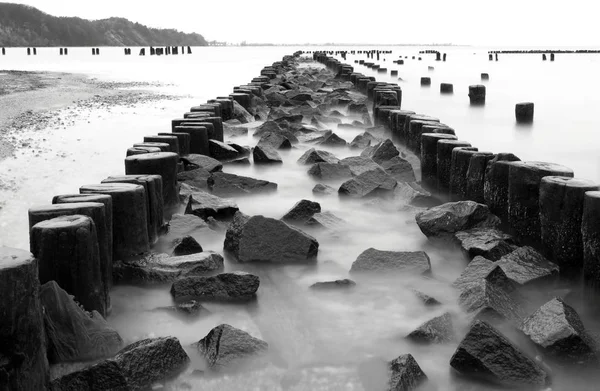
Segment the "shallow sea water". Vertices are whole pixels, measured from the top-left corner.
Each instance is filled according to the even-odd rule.
[[[466,323],[456,303],[456,294],[449,284],[462,272],[467,262],[459,252],[430,246],[414,222],[414,214],[392,205],[376,205],[363,201],[340,200],[335,196],[315,198],[310,191],[316,183],[296,161],[308,145],[280,153],[285,163],[276,167],[225,166],[225,171],[272,181],[280,185],[276,194],[235,198],[242,212],[279,218],[300,199],[316,199],[327,210],[348,222],[346,227],[338,232],[308,231],[320,241],[319,255],[317,264],[280,266],[242,265],[227,259],[225,270],[246,270],[260,276],[261,284],[256,301],[248,304],[205,304],[212,313],[193,322],[155,308],[171,304],[170,286],[143,287],[117,286],[111,292],[113,311],[108,320],[128,343],[146,336],[177,336],[193,361],[187,374],[171,386],[175,389],[214,390],[364,390],[355,367],[369,357],[380,356],[389,359],[411,352],[431,380],[429,389],[442,390],[485,389],[478,385],[467,386],[452,375],[448,362],[457,345],[420,346],[407,343],[403,337],[424,321],[448,311],[454,312],[459,340],[466,331]],[[16,191],[0,191],[3,206],[0,210],[0,244],[28,249],[27,208],[50,202],[53,195],[76,192],[81,185],[98,182],[109,175],[123,174],[125,149],[145,136],[170,130],[170,119],[178,117],[191,106],[228,93],[236,85],[246,83],[265,66],[296,50],[313,48],[275,47],[271,48],[194,48],[194,55],[152,57],[124,56],[121,48],[102,48],[100,57],[92,57],[89,48],[72,48],[68,56],[59,57],[56,49],[38,49],[38,56],[12,55],[0,58],[0,68],[84,73],[101,80],[125,82],[158,82],[164,85],[150,88],[157,92],[182,95],[181,99],[86,113],[65,129],[50,129],[30,135],[44,140],[42,152],[22,155],[0,162],[0,179],[16,182]],[[400,55],[418,56],[418,48],[396,48],[381,64],[400,72],[404,108],[438,117],[456,130],[458,136],[483,150],[514,153],[526,160],[543,160],[569,165],[579,176],[600,181],[600,138],[594,134],[599,122],[594,112],[600,99],[595,92],[600,83],[597,71],[600,55],[557,55],[556,62],[541,62],[541,55],[500,55],[500,62],[489,62],[484,48],[437,48],[448,53],[448,62],[435,62],[432,55],[422,55],[423,61],[407,59],[404,66],[391,63]],[[231,324],[269,342],[273,365],[258,370],[213,377],[190,377],[191,369],[203,369],[205,365],[191,346],[221,322]],[[348,270],[358,255],[369,247],[385,250],[426,250],[432,261],[433,278],[398,277],[373,280],[351,276],[359,283],[351,292],[312,292],[308,287],[316,281],[349,277]],[[595,390],[591,377],[573,375],[557,370],[553,390]],[[488,72],[487,103],[482,109],[468,106],[467,85],[480,83],[480,72]],[[536,103],[535,122],[528,126],[515,125],[514,103],[531,100]],[[205,250],[222,252],[224,234],[204,231],[194,233]],[[599,317],[594,308],[572,299],[588,327],[597,329]],[[410,292],[413,287],[441,300],[441,307],[427,308]],[[531,297],[540,304],[554,295],[568,291],[548,289]],[[444,97],[439,94],[439,82],[454,82],[454,95]],[[355,70],[387,82],[393,79],[356,64]],[[252,147],[258,140],[250,135],[230,140]],[[349,141],[360,132],[333,128],[338,135]],[[356,155],[348,149],[324,148],[341,157]],[[431,76],[432,86],[424,89],[418,84],[421,76]],[[366,57],[348,55],[347,62]]]

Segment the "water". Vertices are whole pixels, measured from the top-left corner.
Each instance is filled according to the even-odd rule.
[[[348,223],[340,232],[310,231],[320,242],[318,264],[310,266],[272,266],[240,265],[228,259],[225,270],[247,270],[262,278],[257,300],[250,304],[205,304],[212,314],[191,322],[155,308],[172,304],[168,285],[149,288],[118,286],[111,291],[113,308],[109,321],[128,343],[146,336],[175,335],[192,357],[192,368],[204,369],[204,364],[191,346],[218,324],[229,323],[269,342],[274,365],[249,373],[184,380],[195,390],[277,390],[289,382],[294,390],[363,390],[354,367],[368,357],[381,356],[390,359],[411,352],[438,390],[465,389],[450,373],[448,362],[457,344],[427,347],[409,344],[403,337],[423,322],[448,310],[459,315],[455,292],[449,286],[467,264],[460,253],[431,247],[414,222],[413,214],[391,205],[378,206],[367,202],[340,200],[336,196],[318,198],[323,211],[330,211]],[[287,47],[247,48],[193,48],[194,55],[144,57],[123,55],[122,48],[101,48],[101,55],[92,57],[89,48],[71,48],[68,56],[58,57],[58,48],[38,49],[38,56],[26,56],[24,49],[0,58],[0,68],[9,69],[80,73],[106,81],[162,83],[149,89],[163,93],[180,95],[180,99],[77,113],[74,125],[29,134],[43,145],[40,152],[22,154],[0,162],[0,179],[14,184],[13,190],[0,190],[3,206],[0,210],[0,244],[28,249],[27,208],[50,202],[53,195],[76,192],[80,185],[95,183],[108,176],[123,173],[125,149],[146,135],[169,131],[171,118],[179,117],[187,108],[231,91],[233,86],[247,83],[264,66],[302,48]],[[448,62],[435,62],[432,55],[422,55],[423,61],[407,60],[403,66],[391,63],[399,55],[418,56],[418,48],[395,48],[381,65],[400,72],[404,108],[438,117],[457,131],[458,136],[483,150],[514,153],[526,160],[544,160],[572,166],[578,176],[600,181],[598,155],[600,139],[593,135],[599,123],[593,109],[599,105],[596,88],[600,83],[596,70],[600,59],[599,55],[557,55],[555,62],[541,62],[541,55],[500,55],[500,62],[488,62],[486,48],[436,48],[448,54]],[[279,184],[277,194],[236,198],[242,212],[279,218],[301,198],[314,199],[311,190],[315,183],[296,162],[307,146],[281,152],[284,163],[278,167],[226,166],[225,171],[269,180]],[[359,254],[371,246],[381,250],[426,250],[431,258],[433,279],[410,277],[372,280],[351,276],[359,283],[352,292],[313,292],[307,288],[314,282],[349,277],[348,270]],[[468,84],[479,84],[482,71],[490,73],[485,108],[469,107],[467,94]],[[513,104],[523,101],[535,101],[535,122],[530,126],[515,125]],[[554,390],[585,390],[587,380],[557,371]],[[196,234],[204,249],[222,252],[224,233]],[[443,306],[432,309],[424,307],[412,293],[413,287],[442,300]],[[578,305],[587,326],[596,325],[599,316],[593,311]],[[393,79],[356,64],[355,69],[385,82]],[[439,94],[439,82],[455,83],[453,96]],[[341,137],[350,141],[359,131],[333,129]],[[354,155],[349,149],[325,148],[341,158]],[[232,140],[240,144],[254,146],[257,140],[250,135]],[[455,321],[460,338],[467,330],[460,314]],[[420,76],[432,77],[432,86],[424,89],[419,83]],[[538,302],[549,299],[556,291],[541,292]],[[364,57],[348,55],[347,63]],[[336,188],[340,182],[327,183]]]

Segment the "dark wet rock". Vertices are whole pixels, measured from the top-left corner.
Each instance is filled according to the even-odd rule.
[[[520,286],[527,285],[535,285],[539,283],[548,282],[558,278],[559,268],[557,265],[549,261],[541,254],[530,246],[521,247],[510,253],[502,257],[495,263],[501,267],[508,278]]]
[[[145,284],[162,283],[170,282],[178,278],[185,276],[193,276],[211,274],[219,271],[223,269],[223,256],[212,252],[203,252],[189,255],[169,257],[165,256],[151,256],[138,260],[126,263],[120,262],[115,262],[113,266],[113,276],[115,283]]]
[[[348,106],[348,113],[351,114],[356,114],[361,115],[365,113],[368,113],[368,108],[366,104],[362,103],[350,103]]]
[[[411,164],[406,160],[399,156],[396,156],[379,164],[381,165],[381,167],[391,176],[399,182],[415,182],[416,180],[415,174]]]
[[[334,133],[330,134],[332,135],[327,136],[324,140],[319,143],[321,145],[337,147],[345,147],[348,143],[343,139]]]
[[[253,150],[253,160],[255,164],[278,164],[282,163],[282,159],[278,152],[274,148],[270,146],[265,144],[266,145],[257,145]]]
[[[324,196],[325,195],[331,195],[337,193],[336,189],[330,186],[322,184],[318,184],[316,185],[315,185],[312,191],[314,195]]]
[[[481,321],[476,321],[458,347],[450,361],[450,365],[462,375],[495,383],[507,387],[523,387],[527,389],[543,388],[550,383],[549,375],[533,360],[527,356],[517,347],[490,325]]]
[[[232,196],[249,194],[253,194],[273,192],[277,190],[277,184],[268,181],[226,173],[218,172],[220,173],[214,173],[208,180],[209,189],[216,195],[221,196]]]
[[[242,123],[247,123],[252,122],[254,121],[254,117],[241,105],[237,102],[233,100],[233,117]]]
[[[440,204],[440,200],[429,192],[421,187],[417,182],[399,182],[394,190],[394,198],[402,201],[408,205],[416,207],[432,207]]]
[[[265,133],[258,142],[257,146],[268,146],[275,149],[291,149],[292,145],[289,139],[282,134],[274,133]]]
[[[197,154],[190,154],[180,159],[184,164],[186,170],[192,170],[198,168],[202,168],[207,171],[212,173],[222,170],[223,164],[217,160],[208,156]]]
[[[116,391],[130,391],[129,386],[120,367],[115,361],[110,360],[106,360],[96,364],[55,379],[50,384],[50,391],[103,391],[107,390]]]
[[[381,164],[399,155],[400,154],[398,150],[390,139],[385,140],[373,146],[372,149],[366,149],[360,156],[365,156],[370,158],[377,163]]]
[[[221,300],[225,301],[234,300],[248,300],[254,298],[259,287],[260,282],[258,276],[242,272],[233,272],[231,273],[223,273],[209,277],[197,276],[180,278],[173,283],[170,291],[175,300],[181,300],[187,298],[193,298],[201,300]]]
[[[321,150],[317,150],[313,148],[311,148],[304,153],[298,160],[298,163],[308,165],[308,164],[323,163],[337,164],[340,160],[331,153],[326,151]]]
[[[326,211],[327,212],[316,213],[307,220],[306,223],[307,226],[330,229],[331,230],[335,230],[343,227],[347,224],[344,220],[334,215],[333,213]]]
[[[280,116],[274,120],[276,123],[280,124],[285,122],[290,124],[295,123],[301,123],[303,119],[303,115],[299,114],[286,114],[288,115],[284,115]]]
[[[394,190],[397,185],[397,181],[388,174],[381,168],[378,167],[376,169],[364,172],[353,178],[343,183],[338,190],[338,195],[347,196],[358,198],[391,196]]]
[[[482,256],[492,261],[495,261],[517,249],[516,243],[513,237],[495,228],[476,228],[465,231],[459,231],[454,236],[457,242],[461,247],[463,251],[469,258],[473,258],[477,256]]]
[[[182,182],[199,189],[208,189],[208,180],[212,174],[208,171],[203,168],[198,168],[192,170],[179,172],[177,175],[178,182]]]
[[[342,279],[340,280],[329,281],[321,282],[317,282],[310,286],[311,289],[322,290],[329,290],[346,289],[354,287],[356,284],[355,282],[349,279]]]
[[[468,230],[474,228],[496,228],[500,223],[499,218],[491,213],[486,205],[477,203],[472,201],[459,201],[461,202],[447,203],[439,206],[433,207],[416,215],[416,222],[423,233],[429,238],[446,238],[457,232]]]
[[[337,163],[314,163],[308,171],[308,174],[316,178],[327,180],[341,179],[350,178],[352,174],[349,168],[343,164]]]
[[[178,303],[172,306],[164,307],[158,307],[157,310],[161,310],[173,312],[184,315],[188,317],[195,317],[206,314],[210,313],[201,303],[195,300],[183,301],[185,302]]]
[[[264,262],[283,263],[312,261],[317,256],[319,244],[313,237],[295,228],[288,225],[282,221],[261,216],[247,216],[238,211],[227,231],[224,244],[224,249],[229,252],[241,262]]]
[[[239,153],[236,149],[229,145],[224,143],[217,140],[211,139],[209,142],[209,149],[211,157],[212,157],[220,161],[225,160],[235,159],[235,158],[239,157]]]
[[[411,354],[405,354],[389,362],[379,358],[373,358],[359,365],[358,371],[361,382],[365,390],[370,390],[377,391],[381,390],[392,391],[415,391],[420,389],[423,384],[427,382],[427,377]]]
[[[262,125],[256,128],[255,133],[254,131],[253,136],[257,137],[261,137],[267,134],[273,133],[274,134],[278,134],[283,136],[289,140],[292,145],[298,143],[298,138],[290,131],[281,127],[277,122],[271,121],[267,121]]]
[[[174,242],[175,246],[172,255],[175,256],[182,256],[194,254],[204,252],[201,246],[193,237],[188,235],[178,239]]]
[[[355,157],[350,157],[340,160],[340,164],[347,166],[350,170],[353,176],[357,176],[365,172],[378,169],[381,167],[371,159],[366,157],[357,156]]]
[[[316,202],[307,200],[301,200],[292,207],[292,209],[285,214],[282,218],[282,220],[288,223],[304,223],[316,213],[320,213],[321,209],[320,204]]]
[[[193,214],[205,220],[209,217],[224,220],[232,218],[233,216],[239,209],[237,205],[233,200],[219,197],[205,192],[194,192],[189,195],[188,202],[185,210],[185,214]]]
[[[441,304],[438,300],[433,297],[426,294],[420,291],[412,289],[413,293],[417,296],[418,299],[422,301],[424,305],[429,306],[436,306]]]
[[[40,296],[42,307],[48,348],[47,352],[50,363],[58,363],[74,361],[89,361],[101,358],[111,357],[122,348],[123,342],[117,331],[110,327],[103,317],[96,310],[91,313],[86,312],[74,301],[72,296],[65,291],[54,281],[50,281],[40,287]]]
[[[490,273],[499,266],[497,264],[481,256],[476,256],[467,266],[465,269],[453,284],[459,291],[463,292],[473,287],[478,285],[487,278]],[[489,280],[496,285],[503,288],[507,292],[509,293],[515,290],[517,286],[513,280],[512,282],[500,267],[500,270],[496,271],[490,276]]]
[[[231,370],[238,366],[245,364],[254,363],[267,353],[268,349],[268,344],[264,341],[253,337],[245,331],[238,329],[226,324],[221,324],[210,331],[205,337],[195,344],[199,352],[206,360],[210,369],[217,371],[227,369]]]
[[[402,272],[427,275],[431,273],[431,266],[429,257],[425,252],[421,251],[407,252],[385,251],[369,248],[359,255],[350,270],[351,273],[358,272],[391,273],[389,272]]]
[[[520,328],[534,343],[551,355],[570,364],[598,364],[598,345],[587,332],[577,312],[560,298],[554,298],[542,306],[530,316],[525,319]]]
[[[368,132],[364,132],[364,133],[357,135],[352,141],[349,146],[353,149],[364,149],[368,147],[377,142],[377,139],[372,135]]]
[[[438,344],[443,343],[447,343],[453,341],[455,336],[451,313],[447,312],[422,324],[409,334],[408,334],[406,338],[414,342],[421,343],[434,343]]]
[[[228,126],[224,128],[224,135],[228,137],[243,137],[248,135],[248,129],[247,127],[237,126]],[[224,125],[226,124],[225,122]]]
[[[295,94],[289,98],[294,101],[300,102],[304,102],[309,100],[313,100],[312,94],[304,92],[300,92]]]
[[[247,146],[243,146],[235,143],[231,143],[226,144],[233,148],[238,152],[238,156],[236,159],[240,157],[242,157],[249,156],[251,152],[251,148]]]
[[[251,164],[250,160],[246,157],[244,157],[242,158],[236,159],[225,162],[225,164],[230,165],[249,165]]]
[[[199,230],[209,228],[205,221],[193,215],[174,214],[168,224],[168,233],[176,238],[188,235]]]

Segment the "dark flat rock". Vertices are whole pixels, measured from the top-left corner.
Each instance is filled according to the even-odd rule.
[[[173,283],[170,291],[175,300],[181,300],[185,298],[193,298],[201,300],[233,301],[254,299],[260,284],[259,277],[251,274],[240,272],[234,272],[232,273],[222,273],[215,276],[206,277],[198,276],[180,278]]]
[[[352,265],[350,273],[361,272],[373,272],[377,273],[404,272],[418,274],[429,274],[431,271],[430,259],[426,253],[422,251],[408,252],[385,251],[369,248],[359,255],[357,259]]]

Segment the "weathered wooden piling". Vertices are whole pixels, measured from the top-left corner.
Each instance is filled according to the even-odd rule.
[[[105,317],[110,307],[110,299],[109,290],[112,285],[112,255],[110,252],[112,245],[112,211],[107,211],[106,205],[106,201],[103,202],[89,202],[57,203],[30,208],[28,212],[30,233],[35,225],[43,221],[50,220],[58,217],[76,215],[81,215],[89,217],[94,223],[95,227],[96,241],[98,248],[98,257],[97,261],[99,265],[101,276],[103,289],[96,294],[103,295],[103,301],[106,308],[96,309]],[[60,286],[61,283],[57,280]]]
[[[441,83],[440,86],[440,93],[445,94],[452,94],[453,92],[453,84],[449,83]]]
[[[583,275],[586,286],[590,287],[594,290],[600,291],[600,198],[600,191],[587,191],[584,196],[584,206],[582,216],[582,223],[581,228],[583,247]]]
[[[235,92],[229,95],[229,96],[247,110],[250,109],[251,105],[251,95],[246,93]]]
[[[106,184],[87,185],[80,187],[80,194],[104,194],[112,196],[113,236],[113,262],[119,260],[126,261],[149,252],[149,246],[147,226],[146,196],[144,186],[122,183],[104,183]]]
[[[42,284],[51,281],[55,281],[66,291],[74,296],[76,301],[80,303],[87,311],[97,311],[105,317],[108,308],[106,297],[107,288],[103,280],[99,252],[96,227],[92,219],[83,215],[68,215],[39,222],[32,227],[30,234],[30,245],[32,254],[39,260],[39,279]]]
[[[390,70],[390,76],[398,76],[398,70]]]
[[[420,161],[422,184],[427,190],[437,190],[437,145],[438,141],[443,139],[456,140],[456,136],[452,135],[437,133],[423,133],[421,136],[421,148]]]
[[[37,55],[37,49],[35,48],[33,48],[33,55]]]
[[[481,80],[484,81],[488,81],[489,79],[489,74],[487,73],[481,73]]]
[[[138,148],[158,148],[162,151],[165,152],[169,152],[171,151],[171,147],[168,143],[160,142],[143,142],[141,143],[135,143],[134,142],[133,147]]]
[[[560,176],[573,177],[573,171],[569,168],[557,164],[542,162],[514,162],[509,166],[508,189],[508,221],[517,236],[525,242],[534,245],[541,243],[541,235],[539,209],[540,184],[543,177],[548,176]]]
[[[452,150],[450,173],[449,187],[450,201],[460,201],[467,200],[467,175],[471,158],[478,152],[478,148],[472,147],[459,147]]]
[[[59,49],[59,54],[62,55],[64,55],[64,49],[62,48]],[[30,55],[30,50],[28,47],[28,55]]]
[[[163,193],[163,197],[165,208],[173,208],[179,205],[178,185],[177,178],[179,157],[176,153],[163,152],[158,153],[154,153],[130,156],[125,158],[125,171],[127,175],[137,175],[141,174],[152,175],[159,175],[162,177]]]
[[[417,114],[413,111],[407,110],[392,110],[390,113],[390,128],[392,133],[392,137],[399,142],[405,145],[406,141],[405,122],[408,116]]]
[[[186,133],[190,135],[190,140],[189,153],[196,154],[200,154],[210,156],[209,148],[209,144],[208,131],[206,126],[187,125],[185,126],[179,126],[175,127],[175,133]]]
[[[533,122],[534,112],[534,103],[530,102],[525,102],[521,103],[517,103],[515,106],[515,115],[517,123],[529,123]]]
[[[466,195],[465,199],[471,200],[480,203],[485,203],[484,194],[485,175],[488,162],[497,156],[490,152],[477,152],[471,156],[470,162],[466,176],[467,184]]]
[[[177,137],[173,135],[166,136],[154,135],[144,136],[144,143],[165,143],[169,145],[169,149],[167,152],[179,153],[179,141]]]
[[[506,223],[508,220],[508,178],[510,165],[516,161],[521,161],[518,157],[511,153],[498,153],[488,164],[486,170],[484,184],[484,196],[485,204],[489,206],[490,211],[499,217]]]
[[[554,53],[550,53],[550,61],[554,61],[555,59],[555,55]]]
[[[469,95],[471,105],[483,105],[485,104],[486,94],[486,87],[482,85],[472,85],[470,86],[469,87],[469,92],[468,97]]]
[[[423,127],[426,125],[431,125],[440,126],[439,120],[423,120],[416,118],[418,117],[411,116],[409,121],[408,132],[406,135],[406,145],[410,151],[414,151],[417,156],[421,155],[420,154],[421,142],[421,135],[426,132],[423,131]]]
[[[128,148],[126,152],[126,156],[149,153],[156,152],[161,152],[161,149],[156,147],[130,147],[132,148]]]
[[[181,156],[189,155],[190,143],[190,134],[183,132],[174,132],[172,133],[158,133],[158,136],[173,136],[177,137],[179,149],[177,153]]]
[[[2,300],[0,300],[0,308],[1,370],[0,380],[3,390],[16,390],[20,391],[35,390],[45,390],[50,379],[46,348],[46,342],[43,317],[43,309],[39,298],[40,285],[38,274],[38,260],[26,251],[0,246],[0,286],[2,290]]]
[[[431,78],[429,77],[421,77],[420,82],[421,86],[430,86],[431,84]]]
[[[452,155],[453,149],[459,147],[471,147],[471,144],[465,141],[449,139],[442,139],[437,141],[437,179],[438,183],[437,187],[440,194],[447,195],[449,190]]]
[[[548,176],[541,179],[539,198],[540,222],[541,238],[545,255],[560,267],[561,276],[576,277],[583,271],[583,255],[582,222],[585,194],[586,192],[600,190],[599,186],[592,181],[558,176]]]

